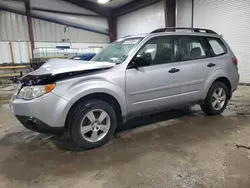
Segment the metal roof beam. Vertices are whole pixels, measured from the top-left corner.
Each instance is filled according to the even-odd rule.
[[[101,18],[103,17],[99,15],[87,14],[83,13],[67,12],[63,11],[55,10],[46,9],[37,7],[31,7],[31,10],[41,11],[45,12],[56,13],[70,15],[82,16],[93,17],[101,17]]]
[[[116,14],[117,16],[121,16],[123,15],[137,10],[151,5],[161,1],[163,0],[136,0],[124,5],[121,7],[116,9]]]

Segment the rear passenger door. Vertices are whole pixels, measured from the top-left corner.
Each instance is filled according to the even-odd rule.
[[[205,38],[197,36],[180,36],[178,39],[178,58],[180,62],[181,68],[181,91],[183,99],[182,100],[189,102],[204,99],[204,95],[203,93],[205,81],[206,81],[211,73],[216,69],[216,65],[211,56],[212,56],[208,46],[208,44]]]

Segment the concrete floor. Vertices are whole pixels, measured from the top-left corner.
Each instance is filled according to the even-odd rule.
[[[145,188],[149,187],[166,188],[250,188],[250,150],[243,148],[237,148],[236,145],[250,146],[250,87],[241,87],[236,92],[226,111],[221,116],[211,117],[206,116],[197,108],[187,110],[168,112],[134,120],[120,128],[119,132],[111,142],[103,147],[92,151],[78,151],[64,138],[38,134],[25,129],[13,116],[7,104],[0,105],[0,187],[17,188],[25,188],[30,187],[43,188],[84,188]]]

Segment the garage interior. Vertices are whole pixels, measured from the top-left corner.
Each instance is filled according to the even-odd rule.
[[[216,188],[250,188],[250,130],[249,126],[250,104],[250,86],[249,45],[250,1],[241,0],[112,0],[106,3],[99,3],[95,0],[0,0],[0,150],[0,187],[56,187],[131,188],[141,187]],[[8,102],[16,89],[16,85],[13,80],[26,74],[51,58],[66,58],[85,53],[98,53],[111,43],[125,36],[152,32],[153,30],[167,27],[207,28],[216,31],[227,41],[238,59],[239,63],[240,84],[222,115],[210,117],[205,115],[198,106],[166,112],[134,119],[119,127],[112,141],[100,148],[89,151],[83,151],[76,147],[64,136],[44,135],[27,130],[18,121],[11,112]]]

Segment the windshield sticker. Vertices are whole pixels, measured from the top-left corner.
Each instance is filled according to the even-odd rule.
[[[138,43],[139,40],[128,40],[126,41],[122,44],[127,44],[131,45],[132,44],[133,45],[137,43]]]

